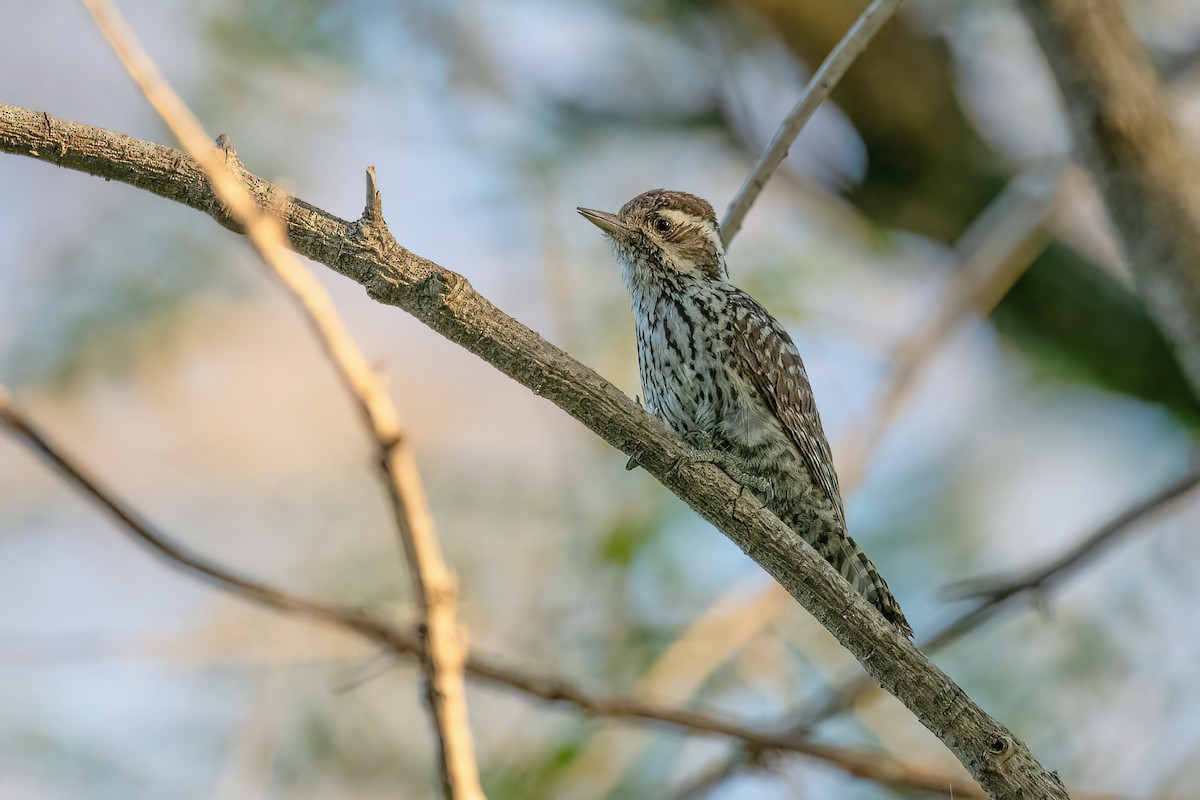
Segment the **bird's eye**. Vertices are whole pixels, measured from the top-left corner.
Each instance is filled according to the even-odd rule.
[[[666,234],[672,229],[672,222],[664,217],[656,217],[653,223],[653,226],[656,232],[660,234]]]

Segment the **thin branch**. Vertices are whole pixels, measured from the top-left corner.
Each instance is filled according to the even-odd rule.
[[[398,654],[413,654],[419,646],[416,636],[358,609],[336,607],[273,587],[238,573],[200,555],[161,532],[83,467],[75,463],[56,446],[28,419],[11,404],[7,391],[0,385],[0,422],[24,444],[48,462],[62,478],[96,503],[119,523],[122,530],[170,566],[251,602],[275,610],[339,626],[353,632]]]
[[[365,611],[331,605],[278,589],[241,574],[193,552],[153,526],[149,521],[64,453],[10,402],[4,388],[0,385],[0,422],[25,445],[45,459],[66,482],[87,496],[117,521],[121,530],[169,565],[224,591],[269,609],[331,624],[358,635],[396,655],[418,658],[422,643],[418,633],[405,631]],[[819,760],[850,775],[897,787],[939,795],[956,779],[932,769],[906,763],[886,754],[870,753],[815,743],[806,738],[768,732],[700,713],[666,707],[632,697],[602,697],[587,692],[563,679],[536,676],[471,655],[466,661],[465,670],[472,678],[547,701],[568,703],[588,716],[658,724],[684,733],[730,737],[764,748],[802,754]]]
[[[739,486],[715,465],[688,461],[689,446],[603,378],[504,313],[473,289],[465,278],[405,249],[383,228],[347,222],[296,198],[247,171],[241,177],[259,205],[283,219],[295,250],[364,285],[371,297],[404,310],[566,411],[625,454],[635,456],[642,467],[725,534],[785,588],[937,737],[942,740],[994,798],[1066,798],[1061,782],[1038,763],[1028,748],[969,698],[949,677],[921,654],[804,541],[766,509],[743,497]],[[19,108],[0,105],[0,149],[129,183],[200,210],[237,231],[227,209],[216,200],[199,164],[176,150]]]
[[[903,0],[873,0],[822,63],[805,87],[801,95],[750,172],[727,209],[721,228],[722,240],[726,248],[740,230],[746,215],[769,179],[785,159],[792,144],[808,121],[837,85],[841,78],[878,32],[900,6]]]
[[[200,123],[162,75],[109,0],[82,0],[122,64],[189,154],[200,163],[218,199],[227,206],[233,219],[244,227],[253,248],[299,306],[360,412],[378,450],[379,464],[417,598],[424,637],[419,653],[425,678],[425,693],[438,743],[440,773],[445,795],[452,800],[480,800],[484,797],[476,765],[467,712],[463,672],[465,649],[456,623],[457,581],[444,564],[413,452],[399,422],[399,414],[383,384],[350,335],[327,292],[289,248],[281,220],[260,210],[234,173],[243,171],[227,138],[222,136],[216,151]],[[364,224],[384,226],[373,170],[369,170]]]
[[[914,765],[885,753],[865,753],[846,748],[817,743],[803,737],[782,736],[680,709],[668,709],[633,698],[596,698],[555,680],[530,679],[508,674],[504,683],[547,700],[566,700],[587,714],[618,719],[638,719],[656,722],[688,732],[718,735],[734,738],[761,750],[779,750],[813,757],[852,776],[871,780],[885,785],[917,791],[936,796],[986,797],[964,773],[953,775],[937,768]]]

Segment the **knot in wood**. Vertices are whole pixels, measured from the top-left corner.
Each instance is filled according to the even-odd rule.
[[[987,747],[989,752],[998,763],[1002,763],[1012,756],[1015,750],[1013,738],[1006,734],[997,734],[992,737],[988,743]]]
[[[438,270],[434,271],[427,277],[420,282],[417,288],[420,293],[430,300],[443,304],[447,303],[464,290],[468,283],[464,277],[448,270]]]

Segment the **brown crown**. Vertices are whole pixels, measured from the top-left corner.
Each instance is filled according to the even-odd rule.
[[[660,189],[652,189],[635,197],[624,205],[619,212],[619,217],[625,221],[642,218],[653,212],[665,210],[679,210],[716,225],[717,219],[713,207],[705,200],[689,193]]]

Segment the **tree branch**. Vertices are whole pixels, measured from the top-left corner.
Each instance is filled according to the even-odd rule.
[[[96,25],[149,102],[204,171],[215,194],[242,227],[255,252],[301,310],[358,409],[377,450],[378,463],[409,570],[421,618],[419,656],[425,678],[425,695],[438,745],[439,769],[444,795],[451,800],[483,800],[467,712],[463,672],[465,651],[455,618],[457,583],[442,559],[426,497],[411,447],[391,398],[344,325],[328,293],[289,248],[281,222],[258,207],[235,174],[242,167],[226,136],[222,136],[216,151],[201,124],[161,74],[110,0],[83,0]],[[362,225],[384,226],[373,170],[368,170],[367,199]]]
[[[899,7],[903,0],[873,0],[829,54],[808,82],[801,95],[748,175],[729,206],[721,226],[722,243],[728,247],[734,236],[740,231],[746,215],[769,179],[785,159],[792,144],[808,121],[832,91],[850,66]]]
[[[407,631],[362,610],[335,606],[288,592],[238,573],[193,552],[157,528],[49,441],[48,437],[10,403],[6,392],[0,385],[0,422],[19,440],[48,462],[64,480],[95,502],[119,523],[121,530],[168,564],[221,590],[270,609],[338,626],[384,648],[388,653],[418,658],[424,644],[419,633]],[[468,656],[464,670],[473,678],[550,702],[565,702],[587,715],[659,724],[685,733],[731,737],[760,748],[799,753],[821,761],[848,774],[903,789],[945,796],[959,779],[932,769],[908,764],[885,753],[870,753],[815,743],[804,737],[762,731],[704,714],[662,706],[632,697],[599,697],[559,678],[539,677],[475,656]]]
[[[1130,506],[1097,528],[1064,554],[1018,575],[970,580],[949,587],[957,596],[977,597],[978,602],[921,643],[922,650],[933,653],[957,641],[989,620],[1023,594],[1048,592],[1103,549],[1130,532],[1139,524],[1200,485],[1200,468],[1196,468],[1156,492]],[[796,721],[785,729],[794,736],[808,736],[818,724],[854,706],[863,696],[878,686],[870,677],[858,675],[843,682],[829,691],[821,702],[796,714]],[[764,766],[761,757],[763,749],[747,743],[705,778],[704,786],[709,786],[752,768]]]
[[[1195,469],[1149,496],[1135,503],[1098,527],[1065,553],[1025,572],[1017,575],[972,579],[948,587],[948,591],[959,597],[976,597],[978,602],[921,643],[921,649],[931,653],[950,645],[977,628],[1022,595],[1032,593],[1044,595],[1104,548],[1131,531],[1147,518],[1200,485],[1200,469]],[[858,676],[833,689],[821,704],[799,715],[799,721],[788,729],[796,735],[806,735],[819,723],[853,706],[863,695],[877,687],[873,681],[863,676]]]
[[[635,457],[642,467],[724,533],[781,584],[845,646],[875,678],[951,749],[991,796],[998,798],[1067,798],[1060,780],[1038,763],[1026,746],[986,713],[853,590],[813,549],[765,508],[743,498],[739,486],[717,467],[680,458],[689,451],[684,442],[603,378],[492,305],[465,278],[403,248],[385,229],[342,220],[294,197],[246,171],[241,176],[258,205],[281,217],[295,250],[362,284],[374,300],[401,308],[563,409],[622,452]],[[214,195],[196,161],[170,148],[23,109],[0,105],[0,149],[128,183],[206,212],[228,227],[238,228]]]
[[[414,654],[420,645],[415,636],[358,609],[336,607],[270,586],[226,568],[198,554],[159,531],[134,509],[105,487],[102,482],[61,452],[36,426],[13,406],[4,387],[0,386],[0,422],[24,444],[48,462],[68,483],[95,502],[119,523],[122,530],[170,566],[256,604],[275,610],[339,626],[355,633],[397,654]]]
[[[1149,309],[1174,346],[1195,393],[1200,393],[1200,190],[1195,166],[1171,118],[1154,70],[1131,28],[1119,0],[1020,0],[1019,4],[1037,36],[1062,95],[1078,156],[1094,177]]]

